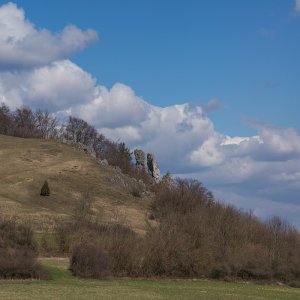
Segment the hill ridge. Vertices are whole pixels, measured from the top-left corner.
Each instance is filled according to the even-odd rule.
[[[32,223],[35,229],[40,230],[45,227],[52,228],[54,223],[71,215],[77,200],[87,191],[93,202],[93,211],[107,222],[113,221],[113,210],[119,209],[125,216],[129,224],[136,231],[143,232],[145,227],[145,216],[150,195],[146,193],[143,198],[133,197],[131,188],[135,184],[141,184],[136,180],[131,178],[127,175],[121,173],[117,168],[102,164],[96,159],[75,148],[71,145],[60,143],[54,140],[36,139],[29,139],[0,135],[0,164],[1,168],[0,189],[0,204],[2,208],[2,214],[28,220]],[[45,179],[48,180],[51,190],[51,196],[45,198],[40,196],[40,189]]]

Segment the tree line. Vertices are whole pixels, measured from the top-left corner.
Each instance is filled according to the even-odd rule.
[[[47,111],[39,109],[35,111],[28,107],[24,106],[16,109],[12,111],[6,104],[0,104],[0,134],[24,138],[37,138],[48,139],[65,140],[86,145],[94,151],[98,159],[106,159],[110,165],[120,167],[123,172],[133,175],[138,175],[132,162],[132,154],[130,150],[125,144],[124,142],[116,142],[112,141],[99,132],[91,125],[84,120],[73,116],[69,116],[65,123],[61,124],[58,119]]]
[[[70,268],[75,276],[99,278],[110,276],[129,276],[136,277],[145,276],[215,278],[224,279],[278,280],[300,287],[300,234],[297,230],[279,217],[274,217],[263,223],[251,213],[241,211],[232,206],[217,201],[212,194],[198,180],[174,179],[167,173],[159,184],[151,186],[154,195],[149,208],[149,226],[146,234],[142,236],[136,233],[123,223],[110,224],[102,223],[93,216],[92,201],[88,196],[83,200],[84,208],[80,207],[75,211],[75,217],[57,226],[55,234],[58,254],[66,253],[70,254]],[[92,147],[99,159],[107,159],[110,164],[119,166],[123,171],[131,175],[135,172],[131,162],[131,153],[124,143],[112,142],[84,120],[70,116],[65,124],[60,125],[57,119],[46,111],[38,110],[34,112],[25,106],[12,111],[4,104],[0,108],[0,134],[11,135],[26,138],[64,139]],[[6,245],[3,250],[7,256]],[[5,259],[1,262],[5,265]]]
[[[92,210],[85,210],[91,214],[82,216],[82,210],[77,210],[76,218],[57,227],[57,234],[58,244],[61,251],[70,255],[70,268],[74,275],[81,277],[98,278],[127,276],[134,277],[209,278],[227,280],[257,280],[265,282],[283,282],[296,287],[300,287],[300,234],[295,228],[280,218],[275,216],[264,223],[250,212],[243,212],[230,205],[218,202],[214,197],[199,181],[190,179],[172,179],[168,174],[154,188],[155,196],[149,207],[149,226],[146,234],[142,236],[131,230],[125,223],[105,224],[93,219]]]

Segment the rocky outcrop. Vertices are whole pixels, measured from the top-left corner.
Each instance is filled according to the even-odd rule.
[[[93,147],[91,146],[89,146],[79,142],[77,143],[70,140],[64,139],[62,139],[61,142],[65,144],[71,145],[74,148],[91,156],[94,158],[96,158],[96,153]]]
[[[147,165],[149,174],[151,175],[156,183],[159,183],[160,179],[160,170],[158,165],[153,154],[149,154],[148,152],[147,157]]]
[[[135,197],[142,197],[140,198],[146,197],[151,195],[151,191],[147,191],[147,188],[145,184],[142,180],[137,180],[134,178],[132,178],[123,174],[117,174],[110,177],[110,181],[113,183],[126,189]]]
[[[102,159],[104,160],[99,159],[98,162],[100,165],[105,166],[109,166],[109,164],[107,160],[108,159]]]
[[[146,159],[145,154],[142,150],[138,149],[134,149],[134,154],[136,162],[136,166],[138,170],[142,170],[148,172],[157,184],[160,180],[160,171],[159,167],[157,163],[154,155],[149,153],[147,155],[147,162]]]
[[[87,146],[83,144],[81,144],[82,146],[83,151],[87,154],[95,158],[96,158],[96,153],[93,147],[91,146]]]
[[[134,154],[136,162],[136,168],[139,170],[146,170],[146,162],[145,155],[144,151],[143,151],[139,149],[135,149],[134,152]]]

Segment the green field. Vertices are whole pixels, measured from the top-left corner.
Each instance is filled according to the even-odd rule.
[[[0,299],[112,299],[120,299],[124,300],[135,299],[181,299],[203,299],[207,300],[214,299],[286,299],[295,300],[300,299],[300,289],[270,285],[260,285],[241,283],[230,283],[214,281],[172,280],[140,280],[130,279],[108,280],[83,280],[72,277],[71,273],[67,269],[69,260],[53,258],[54,259],[43,259],[42,262],[52,273],[55,279],[47,281],[30,280],[20,281],[14,280],[0,281]]]

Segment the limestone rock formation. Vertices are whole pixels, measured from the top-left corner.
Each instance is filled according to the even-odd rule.
[[[147,161],[148,171],[150,175],[151,175],[156,183],[159,183],[160,179],[160,170],[155,158],[153,154],[148,153],[147,156]]]
[[[64,139],[62,139],[61,142],[66,144],[70,145],[76,149],[89,155],[93,157],[94,158],[96,158],[96,153],[94,149],[91,145],[89,146],[79,142],[77,143],[70,140]]]
[[[135,159],[136,161],[136,165],[137,169],[142,170],[146,170],[146,163],[145,154],[142,150],[138,149],[135,149],[134,152]]]
[[[153,178],[156,183],[158,183],[160,180],[160,171],[159,167],[157,163],[154,155],[149,153],[147,155],[147,162],[146,159],[145,154],[142,150],[138,149],[134,149],[134,154],[136,162],[136,166],[138,170],[143,170],[149,173]]]
[[[100,165],[105,166],[109,166],[109,164],[107,160],[108,159],[102,159],[104,160],[99,159],[98,162]]]
[[[96,153],[93,147],[91,146],[89,146],[82,144],[82,148],[85,153],[93,157],[94,158],[96,158]]]

